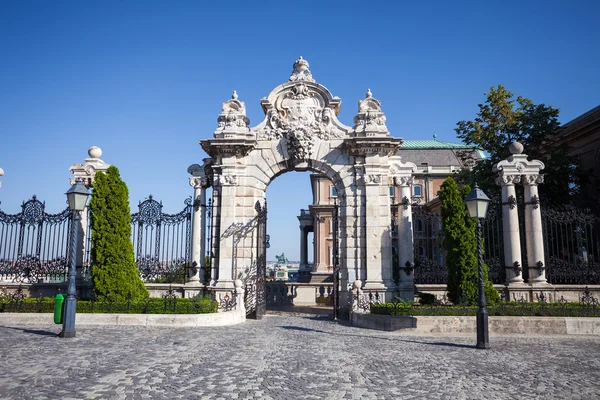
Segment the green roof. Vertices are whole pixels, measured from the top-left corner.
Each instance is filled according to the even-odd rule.
[[[404,140],[400,150],[412,150],[435,149],[476,149],[476,147],[471,145],[467,145],[460,143],[456,143],[448,142],[433,140]]]

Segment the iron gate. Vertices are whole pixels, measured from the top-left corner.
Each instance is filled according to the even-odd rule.
[[[544,239],[545,260],[546,264],[545,269],[548,282],[552,284],[600,284],[600,218],[590,210],[555,206],[542,206],[542,227]]]
[[[189,277],[190,257],[192,198],[185,199],[185,208],[177,214],[167,214],[162,212],[162,203],[155,200],[150,195],[147,200],[139,203],[139,212],[132,214],[132,240],[135,252],[136,262],[140,276],[145,282],[156,283],[185,283]]]
[[[256,246],[257,252],[255,270],[253,267],[249,273],[245,290],[245,301],[247,312],[247,317],[254,319],[261,319],[264,315],[266,311],[266,275],[267,249],[269,246],[269,238],[266,232],[267,220],[267,205],[261,206],[260,201],[257,201],[255,204],[257,226],[257,242]]]
[[[68,208],[57,214],[49,214],[45,212],[45,204],[34,197],[21,205],[22,211],[17,214],[6,214],[0,210],[0,279],[14,282],[35,283],[47,281],[56,282],[62,282],[66,281],[68,269],[69,249],[70,251],[71,214]]]
[[[430,211],[424,206],[412,206],[414,253],[415,266],[414,273],[414,282],[417,284],[447,284],[448,274],[445,263],[442,236],[442,222],[440,213]]]

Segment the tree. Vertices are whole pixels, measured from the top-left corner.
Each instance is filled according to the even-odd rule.
[[[478,297],[478,253],[474,219],[470,217],[466,209],[464,199],[470,191],[470,186],[463,186],[461,191],[453,178],[448,177],[442,185],[438,193],[441,203],[441,210],[443,229],[443,245],[446,252],[446,263],[448,271],[448,280],[447,289],[451,302],[459,303],[464,292],[468,304],[476,304]],[[488,280],[488,266],[483,265],[486,299],[491,304],[498,303],[500,294],[494,289],[492,282]]]
[[[95,177],[90,205],[91,212],[92,246],[91,251],[92,265],[91,274],[95,292],[100,300],[111,298],[116,301],[124,301],[130,294],[132,300],[138,301],[150,295],[139,277],[135,261],[133,246],[130,238],[131,232],[131,217],[129,203],[128,189],[126,185],[121,179],[118,169],[112,166],[107,169],[106,173],[98,172]]]
[[[563,204],[569,203],[578,193],[582,176],[576,165],[576,160],[568,155],[568,148],[550,145],[551,137],[556,134],[560,127],[558,120],[559,110],[544,104],[535,105],[530,99],[519,96],[515,99],[513,94],[502,85],[490,88],[490,92],[486,94],[486,103],[478,105],[479,111],[473,121],[459,121],[455,130],[458,136],[465,144],[477,146],[489,154],[489,159],[477,163],[472,170],[462,170],[457,177],[458,182],[471,185],[476,182],[489,196],[499,192],[499,188],[495,184],[495,174],[492,170],[493,166],[510,155],[508,149],[510,144],[515,141],[522,143],[529,158],[544,161],[545,182],[539,189],[541,198]]]

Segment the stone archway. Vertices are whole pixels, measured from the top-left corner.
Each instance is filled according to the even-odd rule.
[[[202,147],[210,156],[202,166],[195,164],[189,168],[192,185],[196,188],[195,199],[202,201],[205,187],[213,187],[213,279],[211,285],[218,290],[232,289],[237,278],[252,266],[255,258],[255,203],[264,201],[268,184],[279,175],[289,171],[314,171],[327,176],[337,188],[340,205],[340,259],[342,304],[351,284],[359,280],[363,288],[389,292],[398,289],[392,280],[392,242],[389,188],[394,179],[409,190],[416,165],[402,162],[396,154],[403,139],[390,137],[380,103],[368,90],[365,98],[360,100],[353,127],[342,124],[337,118],[342,99],[333,96],[328,89],[313,79],[308,62],[300,57],[294,64],[292,74],[287,82],[276,87],[261,103],[266,118],[259,124],[250,128],[244,102],[240,101],[236,92],[224,103],[213,139],[201,140]],[[401,288],[412,299],[412,237],[410,203],[400,213],[399,263],[403,269]]]

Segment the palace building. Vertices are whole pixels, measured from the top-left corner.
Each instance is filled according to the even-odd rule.
[[[485,158],[485,154],[477,148],[458,143],[438,141],[434,135],[434,140],[404,140],[400,150],[395,154],[402,157],[403,162],[412,162],[418,167],[413,176],[412,199],[404,200],[400,198],[400,189],[391,181],[389,188],[393,219],[397,214],[398,205],[404,201],[431,206],[432,210],[440,207],[436,201],[439,188],[445,179],[461,169],[470,167],[478,160]],[[300,241],[300,275],[305,280],[324,279],[333,272],[333,233],[334,225],[332,217],[335,203],[337,205],[337,192],[335,187],[327,177],[321,174],[310,174],[313,201],[306,209],[302,209],[298,217],[301,234]],[[313,233],[313,262],[309,264],[309,248],[308,237],[309,233]]]

